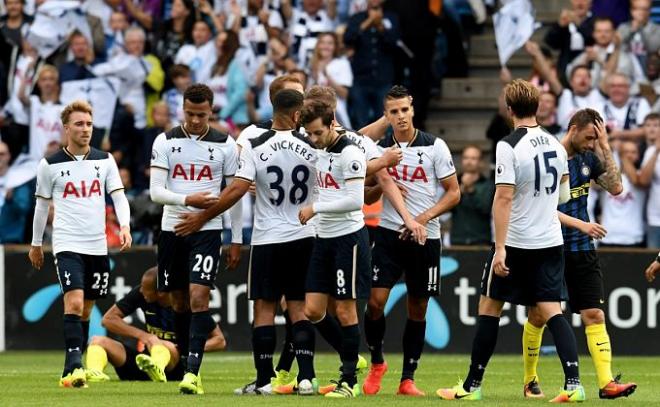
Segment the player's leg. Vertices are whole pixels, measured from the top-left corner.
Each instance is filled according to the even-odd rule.
[[[170,364],[172,355],[170,348],[177,350],[171,342],[158,340],[157,342],[148,344],[147,352],[139,354],[135,356],[135,363],[140,371],[144,372],[152,381],[159,382],[167,382],[166,368]],[[178,360],[179,359],[173,361],[175,365]],[[178,358],[178,350],[176,354]]]
[[[84,355],[87,348],[89,340],[89,333],[90,319],[93,308],[95,304],[95,300],[85,299],[83,306],[83,313],[81,317],[81,323],[83,331],[83,343],[82,341],[83,347],[82,351]]]
[[[121,350],[114,349],[116,346],[121,344],[105,336],[94,336],[88,346],[85,358],[85,368],[86,377],[89,382],[101,382],[109,380],[109,376],[103,372],[111,356],[114,358],[121,358],[120,352],[123,352],[123,345]],[[113,356],[116,354],[120,354],[119,356]],[[116,366],[114,362],[112,366]]]
[[[528,318],[524,326],[522,340],[522,347],[524,374],[524,386],[523,393],[525,397],[532,398],[543,398],[544,396],[539,384],[540,380],[537,372],[537,368],[540,354],[540,350],[545,323],[543,317],[535,306],[528,309]]]
[[[304,310],[305,306],[305,302],[300,300],[293,301],[287,301],[287,308],[291,317],[293,341],[299,370],[297,378],[298,388],[298,393],[302,395],[310,395],[318,392],[318,380],[317,382],[314,366],[315,344],[315,330],[313,325],[305,315]]]
[[[289,373],[296,358],[293,340],[291,319],[286,304],[285,298],[282,297],[280,304],[285,321],[285,338],[282,344],[282,348],[275,371],[276,376],[274,380],[274,386],[279,385],[287,385],[292,382],[291,378]]]
[[[63,294],[64,307],[63,326],[65,345],[65,356],[64,367],[60,383],[60,387],[85,387],[86,379],[82,364],[83,330],[81,320],[84,307],[85,270],[83,261],[79,254],[69,252],[60,252],[55,255],[55,264]]]
[[[252,336],[252,341],[254,365],[257,373],[256,384],[258,390],[270,385],[271,380],[274,376],[273,357],[276,345],[276,334],[274,322],[277,306],[276,302],[257,298],[254,302],[254,316]],[[267,388],[263,390],[269,391]]]
[[[401,395],[420,396],[426,395],[416,387],[414,383],[414,375],[421,357],[425,339],[426,323],[425,318],[429,297],[416,297],[409,294],[407,298],[407,302],[408,316],[404,330],[403,339],[403,364],[400,385],[397,394]]]

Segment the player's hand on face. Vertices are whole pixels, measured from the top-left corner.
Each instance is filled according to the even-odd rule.
[[[31,246],[29,253],[29,258],[33,267],[38,270],[40,270],[43,265],[44,258],[43,251],[41,246]]]
[[[384,151],[382,156],[388,168],[395,166],[399,164],[403,158],[403,154],[401,149],[397,147],[392,147]]]
[[[496,250],[493,260],[492,266],[494,271],[497,276],[501,277],[505,277],[509,275],[509,268],[505,265],[506,257],[506,253],[505,249]]]
[[[130,231],[130,227],[126,226],[123,226],[120,231],[119,235],[121,246],[120,251],[123,251],[128,249],[131,248],[132,244],[132,236]]]
[[[306,225],[307,223],[315,214],[312,206],[307,206],[302,208],[299,212],[299,219],[301,223],[301,224]]]
[[[599,240],[603,238],[607,235],[607,230],[601,225],[597,223],[584,222],[579,229],[582,233],[586,234],[591,237]]]
[[[594,127],[596,132],[597,137],[598,145],[601,149],[605,148],[609,148],[609,146],[607,130],[604,123],[601,121],[597,121]]]
[[[186,236],[196,232],[200,230],[204,226],[205,222],[201,213],[185,213],[180,215],[181,220],[174,228],[175,234],[178,236]]]
[[[212,206],[218,202],[218,197],[208,192],[199,192],[186,196],[185,205],[190,206],[201,209],[206,209]]]
[[[648,282],[652,282],[655,278],[658,273],[660,273],[660,263],[654,260],[648,267],[645,271],[645,276]]]
[[[229,249],[226,260],[226,270],[235,270],[238,265],[240,261],[241,253],[241,244],[236,244],[232,243]]]

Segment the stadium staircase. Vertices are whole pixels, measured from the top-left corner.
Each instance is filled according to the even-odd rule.
[[[441,137],[447,142],[456,157],[467,144],[477,144],[489,155],[492,143],[485,136],[487,127],[497,110],[498,97],[502,87],[499,77],[500,67],[495,40],[492,19],[489,18],[483,33],[471,37],[469,54],[469,78],[443,78],[441,94],[432,99],[427,124],[428,131]],[[556,21],[562,8],[571,6],[568,0],[531,0],[536,11],[536,20],[544,25],[535,31],[532,39],[540,42],[550,24]],[[512,56],[507,65],[514,78],[518,77],[527,78],[531,68],[531,59],[522,48]]]

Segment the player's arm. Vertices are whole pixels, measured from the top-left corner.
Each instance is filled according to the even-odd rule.
[[[106,182],[106,188],[112,199],[114,208],[120,227],[120,232],[119,236],[121,245],[120,251],[123,251],[131,247],[132,242],[132,238],[130,230],[130,206],[124,192],[124,186],[121,180],[116,162],[113,157],[109,154],[109,160],[111,161]]]
[[[400,148],[396,147],[392,147],[385,150],[380,157],[369,160],[367,164],[367,170],[366,175],[368,176],[373,175],[383,169],[392,167],[397,165],[403,158],[403,154]]]
[[[621,156],[620,159],[623,173],[624,173],[632,184],[637,187],[644,187],[640,179],[640,172],[636,168],[634,163],[630,160],[625,157]]]
[[[407,208],[402,194],[399,188],[394,181],[389,175],[385,169],[382,169],[376,173],[376,177],[383,194],[390,202],[402,219],[406,228],[411,233],[414,240],[422,245],[425,243],[427,236],[427,231],[424,224],[416,220],[410,213]]]
[[[44,256],[42,248],[43,236],[47,223],[49,208],[52,196],[52,181],[48,164],[46,160],[42,159],[38,166],[37,172],[36,201],[33,222],[33,234],[31,246],[29,253],[29,258],[33,267],[39,270],[43,265]]]
[[[558,216],[561,224],[566,227],[575,229],[595,239],[601,239],[605,237],[607,233],[606,229],[601,225],[597,223],[593,222],[586,222],[566,214],[558,210]]]
[[[224,336],[219,326],[218,327],[217,323],[215,327],[209,335],[205,343],[204,351],[207,352],[220,351],[226,349],[226,341]]]
[[[493,270],[499,277],[504,277],[509,274],[509,270],[506,264],[506,247],[505,249],[511,210],[516,183],[515,162],[515,156],[513,148],[507,142],[501,141],[497,143],[496,151],[495,191],[492,209],[495,232],[495,251],[492,263]]]
[[[651,282],[655,279],[656,275],[660,273],[660,252],[659,252],[657,257],[656,258],[648,267],[645,271],[645,275],[647,279],[647,281]]]
[[[614,160],[611,148],[608,141],[607,131],[603,122],[597,122],[594,127],[596,131],[598,148],[597,151],[597,155],[600,155],[602,159],[602,164],[604,172],[597,177],[596,182],[604,189],[613,195],[618,195],[623,191],[621,174]]]
[[[231,229],[232,237],[230,249],[228,254],[226,268],[229,269],[234,269],[237,267],[240,260],[241,248],[243,241],[243,203],[241,198],[245,193],[244,191],[243,193],[235,204],[231,206],[229,211],[230,213]],[[227,185],[233,184],[235,177],[226,177]]]
[[[385,134],[389,126],[389,123],[385,117],[386,116],[381,116],[378,120],[363,127],[359,131],[359,133],[363,134],[375,141],[380,140]]]
[[[103,315],[102,324],[109,332],[122,337],[131,338],[142,341],[146,343],[149,340],[145,340],[150,334],[143,330],[129,324],[124,321],[125,315],[123,311],[115,304]]]
[[[460,201],[461,196],[460,187],[455,173],[440,180],[438,180],[442,186],[445,192],[439,201],[431,207],[417,216],[416,219],[421,224],[426,225],[431,220],[443,214],[452,210]]]

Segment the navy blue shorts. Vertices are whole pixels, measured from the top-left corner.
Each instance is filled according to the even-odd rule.
[[[57,273],[61,288],[63,293],[76,289],[80,289],[84,290],[84,298],[90,300],[105,298],[108,292],[110,272],[109,257],[106,255],[93,255],[81,254],[67,251],[55,253],[55,264]]]
[[[189,284],[197,284],[212,287],[219,269],[222,243],[221,230],[209,230],[197,232],[189,236],[184,237],[176,236],[174,232],[162,231],[158,243],[158,291],[167,292],[177,290],[188,290]]]
[[[350,234],[332,238],[316,238],[307,276],[306,292],[328,294],[338,300],[357,299],[369,299],[371,284],[371,257],[368,232],[365,226],[361,229]]]

